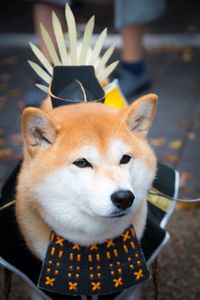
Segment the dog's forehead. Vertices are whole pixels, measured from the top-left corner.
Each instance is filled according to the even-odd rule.
[[[87,117],[91,118],[90,117],[94,116],[95,118],[102,117],[103,115],[104,118],[112,116],[116,117],[118,115],[119,111],[118,109],[113,108],[101,103],[83,103],[79,104],[73,105],[68,105],[60,107],[57,108],[50,111],[49,110],[50,115],[54,116],[54,117],[59,119],[63,122],[67,122],[68,120],[72,120],[76,118],[80,118],[81,119]]]
[[[74,148],[73,154],[78,157],[83,157],[93,160],[91,161],[95,161],[107,159],[112,161],[118,160],[123,154],[127,154],[131,152],[131,147],[122,140],[118,139],[109,139],[107,142],[107,147],[101,147],[100,144],[96,144],[95,141],[94,141],[79,148],[75,149]]]
[[[117,156],[121,155],[123,153],[127,154],[131,152],[131,150],[132,150],[130,146],[125,140],[121,139],[110,139],[109,143],[108,144],[108,151],[111,153],[115,154]]]
[[[125,122],[121,117],[119,110],[113,109],[101,104],[86,104],[84,105],[78,105],[56,110],[58,119],[62,121],[62,129],[60,133],[60,146],[65,148],[67,153],[77,153],[76,156],[89,157],[92,155],[96,160],[100,154],[120,157],[121,153],[129,152],[130,139],[132,139],[132,135]]]
[[[67,108],[56,110],[57,114],[56,113],[54,117],[58,122],[62,124],[62,129],[60,133],[67,141],[74,141],[72,140],[80,141],[84,144],[91,141],[103,143],[105,142],[107,145],[107,142],[111,137],[115,139],[120,137],[122,135],[127,131],[126,126],[117,110],[105,106],[107,105],[93,104],[94,105],[89,104],[87,105],[80,105],[74,106]]]

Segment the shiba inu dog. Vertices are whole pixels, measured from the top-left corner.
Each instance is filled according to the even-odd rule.
[[[23,113],[24,161],[18,179],[16,203],[16,215],[20,228],[28,247],[35,256],[41,260],[44,259],[50,233],[53,229],[57,234],[74,243],[86,246],[95,243],[101,243],[108,239],[116,237],[131,224],[134,224],[138,238],[141,238],[145,227],[147,211],[146,195],[156,174],[156,159],[153,151],[147,141],[147,134],[153,119],[157,102],[157,95],[150,94],[140,98],[128,107],[121,109],[115,109],[99,103],[85,103],[60,107],[52,109],[26,108]]]

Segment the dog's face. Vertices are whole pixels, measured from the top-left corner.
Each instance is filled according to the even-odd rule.
[[[146,136],[156,108],[157,97],[153,95],[148,95],[135,102],[128,108],[120,110],[113,109],[101,104],[82,104],[57,108],[46,113],[39,109],[33,108],[25,109],[23,119],[23,129],[25,140],[25,153],[26,175],[31,183],[28,187],[32,204],[46,223],[59,234],[63,236],[70,230],[79,229],[94,235],[105,231],[106,226],[113,228],[120,223],[123,227],[130,219],[133,213],[137,211],[144,200],[155,174],[156,163],[154,155],[146,140]]]

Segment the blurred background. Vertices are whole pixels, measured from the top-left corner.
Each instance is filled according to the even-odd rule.
[[[194,198],[200,198],[200,46],[200,1],[192,1],[168,0],[162,15],[154,21],[146,24],[143,39],[145,64],[151,79],[151,84],[149,88],[131,97],[130,101],[145,93],[154,92],[159,95],[159,104],[155,121],[149,135],[149,140],[155,151],[159,160],[177,169],[180,173],[180,197],[189,199]],[[33,1],[19,1],[1,1],[0,6],[0,184],[1,187],[18,160],[22,157],[22,141],[20,125],[21,113],[25,105],[25,96],[33,86],[35,80],[32,71],[27,63],[27,59],[36,60],[29,46],[29,41],[38,43],[34,31],[33,8]],[[200,248],[200,225],[199,221],[200,205],[193,205],[178,205],[168,227],[171,236],[171,240],[160,256],[160,279],[161,283],[160,300],[193,300],[200,299],[200,262],[199,258]],[[122,43],[120,34],[113,26],[114,13],[112,1],[98,1],[73,1],[72,9],[78,22],[82,25],[91,15],[96,14],[96,23],[95,32],[98,33],[107,26],[109,34],[105,44],[110,46],[114,43],[117,47],[110,61],[120,57]],[[20,292],[25,285],[14,275],[12,281],[12,290],[10,299],[28,299],[25,293]],[[154,299],[153,283],[150,281],[144,284],[142,299],[147,300]],[[2,267],[0,273],[0,298],[1,300],[2,274]]]

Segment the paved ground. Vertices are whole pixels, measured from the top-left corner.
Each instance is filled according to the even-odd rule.
[[[158,157],[161,161],[177,168],[181,175],[181,191],[180,196],[189,198],[200,197],[200,121],[200,49],[175,47],[170,46],[162,49],[146,49],[146,56],[153,83],[151,90],[159,95],[159,106],[155,121],[150,133],[150,141],[155,150]],[[182,208],[178,207],[169,225],[169,231],[171,235],[171,241],[164,250],[160,258],[161,272],[161,300],[193,300],[200,299],[200,264],[199,257],[200,229],[199,222],[200,206]],[[33,56],[28,48],[11,48],[0,47],[0,54],[0,179],[1,186],[21,155],[22,141],[20,133],[20,117],[23,106],[23,95],[31,85],[31,78],[32,72],[25,61]],[[25,291],[22,294],[23,286],[20,280],[14,276],[10,300],[23,300],[27,299]],[[153,300],[153,289],[151,281],[144,285],[143,300]],[[184,12],[187,25],[193,24],[198,25],[199,20]],[[177,31],[183,30],[185,26],[178,26]],[[0,290],[2,286],[2,280],[0,276]],[[170,26],[169,31],[173,28]],[[2,296],[0,291],[0,299]]]

